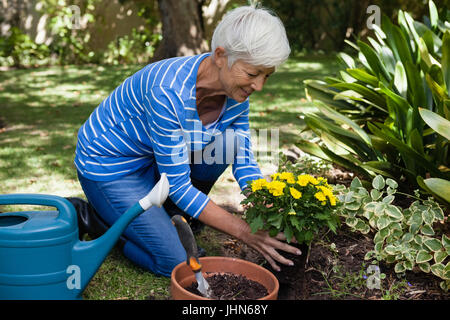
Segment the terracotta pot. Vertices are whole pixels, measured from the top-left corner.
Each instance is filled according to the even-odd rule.
[[[279,282],[273,273],[262,267],[251,262],[240,259],[228,257],[203,257],[199,259],[202,266],[202,270],[203,274],[212,272],[213,273],[232,273],[236,275],[242,275],[251,280],[258,282],[266,288],[269,294],[257,300],[276,300],[278,296],[279,286]],[[195,281],[195,275],[187,264],[184,262],[176,266],[173,270],[171,276],[171,292],[173,300],[212,300],[201,296],[197,295],[190,292],[185,289]]]

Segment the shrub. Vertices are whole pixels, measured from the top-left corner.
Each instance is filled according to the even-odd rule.
[[[381,175],[377,175],[372,182],[373,188],[370,192],[363,186],[358,178],[354,179],[349,188],[342,185],[336,186],[335,190],[342,205],[338,209],[338,213],[352,230],[366,234],[373,233],[374,249],[366,253],[365,260],[374,259],[392,264],[396,273],[403,274],[408,270],[412,270],[416,266],[425,273],[431,272],[436,276],[442,279],[440,285],[442,289],[447,291],[450,287],[450,238],[443,234],[438,234],[435,222],[445,223],[443,211],[433,199],[414,201],[406,210],[393,204],[398,185],[396,181],[390,178],[384,179]]]
[[[308,97],[313,100],[319,110],[318,114],[305,114],[305,123],[321,139],[319,145],[306,141],[301,141],[296,145],[304,151],[321,158],[338,164],[369,179],[378,174],[403,182],[402,186],[420,187],[433,194],[436,198],[444,203],[450,204],[450,196],[448,192],[450,184],[449,138],[433,128],[432,124],[422,118],[422,109],[435,113],[446,125],[450,119],[450,99],[449,95],[450,81],[450,26],[447,22],[439,21],[435,5],[430,1],[430,14],[429,25],[413,20],[409,14],[400,10],[398,14],[398,25],[394,25],[385,15],[382,19],[381,28],[374,26],[376,39],[368,36],[368,43],[358,40],[356,44],[348,42],[357,52],[357,57],[353,58],[345,53],[338,55],[347,68],[340,72],[340,78],[327,77],[325,81],[305,80]],[[440,179],[431,181],[425,178]]]

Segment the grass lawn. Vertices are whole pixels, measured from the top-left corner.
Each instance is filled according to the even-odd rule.
[[[103,66],[88,65],[82,66],[49,67],[25,70],[1,71],[0,76],[0,182],[0,193],[42,193],[62,196],[85,197],[77,180],[73,159],[78,129],[102,100],[126,78],[143,67],[143,65],[117,66]],[[305,99],[303,79],[320,78],[327,75],[335,75],[339,68],[335,56],[307,56],[292,58],[270,78],[262,92],[255,92],[251,98],[251,128],[257,131],[263,129],[279,129],[279,149],[291,146],[296,140],[304,124],[298,116],[303,109],[312,107]],[[84,294],[84,299],[145,299],[152,295],[156,299],[169,297],[169,279],[155,276],[127,261],[118,250],[114,248],[89,285]],[[209,196],[220,205],[230,201],[239,202],[239,188],[232,178],[231,171],[227,170],[213,189]],[[208,256],[217,254],[214,244],[203,243],[199,243],[207,250]],[[18,210],[6,205],[0,211]],[[214,232],[208,229],[203,232]]]

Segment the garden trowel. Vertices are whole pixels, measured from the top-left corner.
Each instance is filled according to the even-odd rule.
[[[194,273],[198,284],[197,290],[206,297],[211,297],[211,291],[208,283],[205,279],[201,271],[202,266],[198,258],[198,250],[193,233],[188,223],[182,216],[178,215],[174,215],[171,220],[174,225],[175,226],[182,244],[187,254],[187,259],[186,261]]]

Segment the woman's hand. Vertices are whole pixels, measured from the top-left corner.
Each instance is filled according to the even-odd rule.
[[[280,269],[276,262],[276,261],[286,265],[294,266],[291,260],[285,258],[276,251],[277,249],[294,254],[298,255],[302,254],[299,249],[289,245],[285,242],[286,238],[283,233],[279,233],[276,237],[269,236],[268,232],[264,231],[259,231],[255,233],[251,233],[250,230],[248,233],[244,234],[241,240],[262,254],[264,258],[268,261],[273,269],[280,272]]]
[[[282,250],[294,254],[301,254],[300,250],[281,241],[287,240],[282,232],[275,237],[270,237],[268,232],[260,231],[252,234],[248,224],[240,218],[230,213],[218,206],[211,200],[210,200],[200,215],[198,220],[216,229],[231,235],[241,240],[262,254],[265,259],[269,262],[273,269],[279,271],[280,269],[276,262],[277,262],[287,265],[293,265],[292,261],[285,258],[275,250]]]

